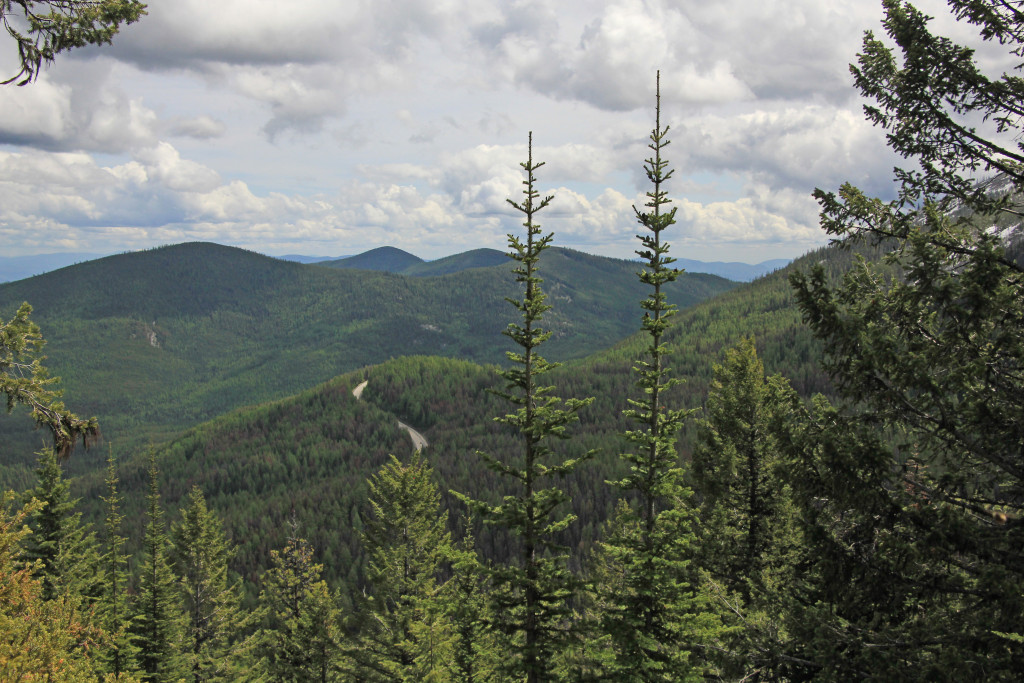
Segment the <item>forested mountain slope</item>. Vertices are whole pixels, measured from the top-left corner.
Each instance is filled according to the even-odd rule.
[[[412,266],[423,263],[423,259],[395,247],[386,246],[373,249],[360,254],[339,259],[332,259],[317,261],[318,265],[342,269],[358,269],[400,273]]]
[[[417,276],[433,276],[457,272],[473,268],[491,267],[497,265],[503,265],[508,263],[508,257],[506,253],[493,249],[476,249],[435,260],[412,265],[403,270],[402,274]]]
[[[198,427],[158,451],[158,461],[166,479],[161,486],[170,509],[198,483],[241,547],[237,569],[248,578],[267,564],[269,550],[283,545],[289,516],[294,513],[302,530],[322,552],[328,577],[351,588],[358,572],[357,539],[366,510],[365,479],[382,466],[390,452],[402,456],[412,451],[408,436],[397,428],[398,418],[424,432],[430,443],[425,454],[438,475],[442,491],[453,489],[481,497],[501,496],[501,481],[482,467],[475,453],[478,449],[498,456],[519,446],[513,435],[491,418],[507,411],[507,404],[487,391],[501,385],[494,368],[462,360],[418,356],[398,358],[337,378],[313,390],[277,403],[243,409]],[[671,400],[699,409],[704,399],[714,363],[719,362],[724,349],[753,334],[768,372],[783,372],[804,396],[829,388],[817,365],[822,351],[800,319],[787,278],[790,271],[821,262],[837,273],[848,268],[854,257],[850,251],[828,248],[807,254],[790,267],[680,312],[667,335],[668,363],[685,382],[672,390]],[[570,362],[552,374],[561,396],[595,397],[565,444],[568,454],[579,455],[592,448],[599,449],[596,459],[565,484],[581,521],[571,527],[566,541],[575,547],[592,539],[619,494],[604,483],[621,473],[619,433],[628,427],[621,413],[635,392],[632,364],[644,352],[645,338],[635,335],[609,349]],[[145,481],[144,466],[138,460],[127,464],[122,476],[129,506],[141,511]],[[98,505],[102,482],[99,474],[86,478],[84,499]],[[479,541],[482,551],[491,556],[501,553],[484,534]],[[359,402],[352,398],[350,390],[364,379],[370,380]],[[455,521],[461,512],[450,496],[444,497]]]
[[[388,273],[297,264],[219,245],[194,243],[108,257],[0,286],[0,310],[8,317],[23,300],[29,302],[47,340],[48,368],[63,379],[69,406],[78,413],[97,416],[107,440],[119,449],[160,442],[189,427],[237,407],[293,394],[344,372],[402,355],[421,353],[503,363],[506,298],[515,285],[508,265],[467,270],[438,277],[407,277]],[[553,253],[544,277],[557,308],[548,320],[554,335],[548,350],[553,360],[578,357],[608,346],[631,332],[639,285],[629,263],[563,250]],[[31,455],[39,441],[25,418],[17,416],[0,422],[0,486],[24,486]],[[736,285],[707,274],[684,277],[669,296],[683,308]],[[72,460],[75,472],[87,471],[101,463],[102,453],[79,454]]]

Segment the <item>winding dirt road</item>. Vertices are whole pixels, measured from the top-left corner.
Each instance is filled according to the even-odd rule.
[[[409,433],[415,451],[419,451],[429,445],[427,440],[422,434],[412,427],[398,420],[398,426]],[[353,396],[359,401],[363,392],[369,381],[365,380],[354,388],[352,392]]]

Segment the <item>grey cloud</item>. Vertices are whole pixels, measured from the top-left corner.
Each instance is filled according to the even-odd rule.
[[[168,122],[168,131],[172,136],[187,137],[202,140],[217,138],[223,136],[226,131],[226,126],[223,121],[218,120],[206,115],[190,118],[180,117],[175,117]]]
[[[109,80],[110,63],[67,60],[53,70],[45,72],[30,88],[0,88],[0,142],[52,151],[88,150],[109,153],[121,153],[152,145],[156,142],[157,116],[137,99],[130,99]]]
[[[663,92],[672,100],[701,106],[756,99],[811,98],[821,101],[846,102],[851,96],[845,67],[858,47],[861,33],[875,18],[878,8],[822,3],[815,0],[791,0],[783,6],[771,4],[752,5],[744,0],[726,0],[706,4],[668,0],[612,0],[588,7],[593,16],[556,16],[554,4],[527,12],[517,2],[504,7],[503,19],[475,26],[471,31],[478,44],[503,62],[494,70],[515,83],[556,99],[576,99],[606,110],[621,111],[648,106],[654,70],[663,70]]]
[[[847,180],[863,185],[868,192],[884,195],[891,192],[891,170],[898,158],[887,150],[883,135],[864,120],[858,111],[822,106],[805,106],[801,108],[766,109],[731,117],[709,115],[686,120],[674,129],[675,144],[673,150],[684,155],[678,161],[678,165],[691,171],[731,172],[748,175],[777,190],[790,187],[808,192],[815,187],[834,187]]]

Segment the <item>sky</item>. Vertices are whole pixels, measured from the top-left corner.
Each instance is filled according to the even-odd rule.
[[[638,228],[633,211],[649,188],[642,167],[654,121],[655,73],[661,71],[662,123],[670,126],[666,156],[675,172],[667,187],[678,214],[667,238],[676,257],[753,263],[797,256],[826,242],[811,193],[850,181],[875,195],[892,196],[892,168],[900,162],[887,150],[883,133],[866,122],[849,72],[866,30],[880,32],[881,4],[872,0],[685,0],[308,0],[297,4],[266,0],[151,0],[147,17],[123,29],[111,45],[65,53],[30,86],[0,86],[0,256],[63,252],[116,253],[187,241],[213,241],[273,255],[341,256],[391,244],[428,260],[478,247],[505,248],[507,232],[520,230],[521,219],[505,200],[520,200],[527,136],[532,131],[539,189],[555,199],[537,218],[559,245],[608,256],[632,258]],[[16,48],[0,38],[0,75],[16,74]],[[921,6],[946,24],[941,3],[925,2]]]

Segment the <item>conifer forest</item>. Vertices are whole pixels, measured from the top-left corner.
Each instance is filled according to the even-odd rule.
[[[387,264],[290,264],[214,244],[181,245],[94,261],[0,287],[0,386],[9,412],[0,423],[0,681],[382,681],[638,681],[1020,681],[1024,664],[1024,76],[986,73],[972,50],[934,32],[929,18],[909,3],[884,0],[884,36],[868,32],[850,70],[868,118],[900,158],[894,200],[876,199],[852,184],[814,191],[829,244],[745,285],[676,268],[672,130],[659,87],[642,166],[648,190],[635,212],[636,262],[603,259],[558,247],[558,235],[545,229],[544,163],[527,134],[520,195],[507,198],[522,223],[499,262],[480,250],[464,264],[433,265],[389,252]],[[1024,6],[997,0],[947,0],[958,23],[1024,65]],[[187,250],[190,289],[162,290],[148,274],[180,267]],[[146,302],[144,311],[95,295],[101,281],[123,282],[124,298]],[[32,56],[19,77],[30,80],[52,53]],[[139,3],[112,3],[128,13],[113,22],[138,19]]]

